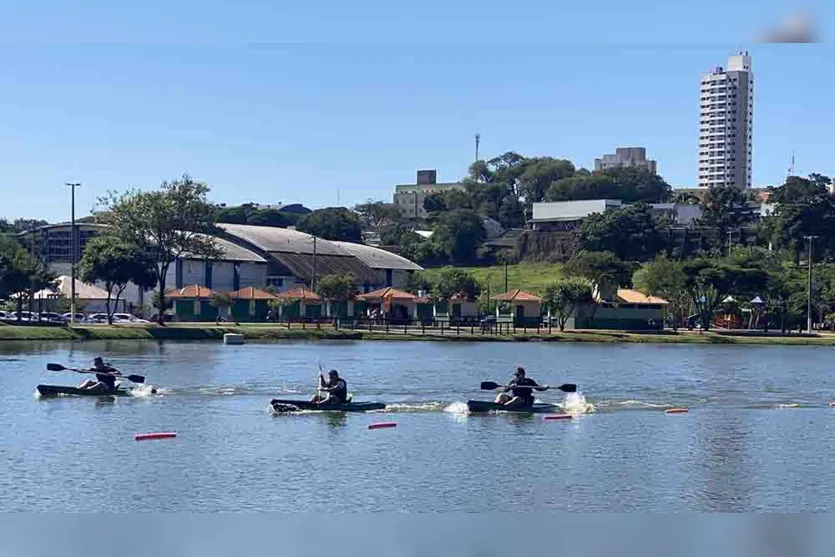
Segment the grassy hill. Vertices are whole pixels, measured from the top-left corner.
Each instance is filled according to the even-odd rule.
[[[541,293],[545,286],[556,279],[562,276],[562,264],[546,263],[522,263],[514,265],[508,265],[507,269],[508,279],[508,290],[519,289],[531,291],[535,293]],[[485,288],[489,277],[490,291],[496,293],[504,291],[504,265],[484,267],[459,267],[465,270],[471,272],[482,285]],[[433,280],[440,274],[442,268],[432,268],[425,271],[424,275]]]

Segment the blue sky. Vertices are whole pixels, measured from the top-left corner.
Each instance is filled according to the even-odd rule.
[[[404,7],[392,2],[280,6],[269,2],[241,2],[232,10],[214,2],[181,2],[175,6],[153,1],[127,7],[85,0],[74,5],[37,1],[0,6],[0,217],[39,217],[55,222],[69,217],[69,193],[63,182],[79,181],[78,214],[85,214],[107,189],[152,188],[185,172],[212,185],[215,202],[302,202],[312,207],[357,203],[369,198],[390,199],[393,184],[411,182],[418,168],[436,168],[444,182],[461,178],[474,155],[473,133],[482,133],[481,154],[488,157],[505,151],[570,158],[579,166],[592,166],[594,158],[619,146],[643,145],[658,162],[659,171],[674,187],[696,184],[699,78],[740,47],[751,51],[755,76],[754,185],[774,184],[784,177],[794,150],[797,173],[835,173],[832,151],[835,126],[835,49],[829,44],[792,45],[751,43],[752,37],[786,10],[785,2],[771,0],[750,4],[722,6],[723,19],[711,22],[711,1],[690,7],[644,1],[639,10],[608,0],[569,6],[540,2],[480,2],[477,7],[432,0]]]

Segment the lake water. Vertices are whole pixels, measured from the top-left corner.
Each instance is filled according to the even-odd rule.
[[[835,511],[835,410],[827,406],[835,398],[834,349],[823,347],[774,347],[512,343],[338,342],[288,342],[227,347],[219,343],[81,342],[77,344],[0,342],[0,508],[9,511],[468,511]],[[546,384],[577,383],[591,410],[568,421],[544,421],[542,416],[467,415],[459,411],[465,400],[495,396],[478,390],[481,380],[505,381],[516,365],[524,365],[532,378]],[[88,376],[45,371],[48,362],[87,367],[99,353],[124,372],[145,374],[160,394],[103,401],[82,398],[36,399],[33,391],[38,383],[75,385]],[[312,413],[271,417],[266,404],[275,395],[311,394],[320,365],[340,369],[356,400],[381,400],[392,405],[391,412],[347,415]],[[134,442],[136,432],[177,431],[174,440]],[[368,430],[367,425],[379,421],[397,421],[395,429]],[[563,401],[563,393],[539,393],[542,401]],[[687,406],[688,414],[666,415],[665,408]]]

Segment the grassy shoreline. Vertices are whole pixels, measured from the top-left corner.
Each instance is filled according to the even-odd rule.
[[[538,334],[534,332],[499,335],[470,334],[469,329],[463,330],[460,335],[447,329],[444,335],[431,333],[421,334],[418,329],[407,334],[401,332],[335,330],[330,326],[319,329],[270,325],[218,326],[211,324],[152,326],[108,326],[104,325],[65,327],[16,326],[0,324],[0,341],[27,340],[81,341],[100,340],[222,340],[224,333],[241,333],[250,341],[266,341],[287,339],[306,340],[374,340],[474,342],[573,342],[618,343],[771,345],[804,345],[835,346],[835,335],[825,334],[781,336],[719,333],[669,332],[646,333],[615,331],[569,331]]]

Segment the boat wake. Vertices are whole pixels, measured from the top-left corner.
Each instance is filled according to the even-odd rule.
[[[376,412],[385,413],[395,412],[400,413],[410,413],[431,412],[446,411],[446,403],[438,401],[424,401],[426,402],[392,403],[387,403],[385,409]],[[466,404],[464,404],[465,412],[466,410]]]
[[[672,405],[665,403],[659,403],[634,400],[627,400],[623,401],[617,400],[601,400],[594,406],[601,411],[626,410],[648,410],[659,409],[657,410],[672,408]]]

